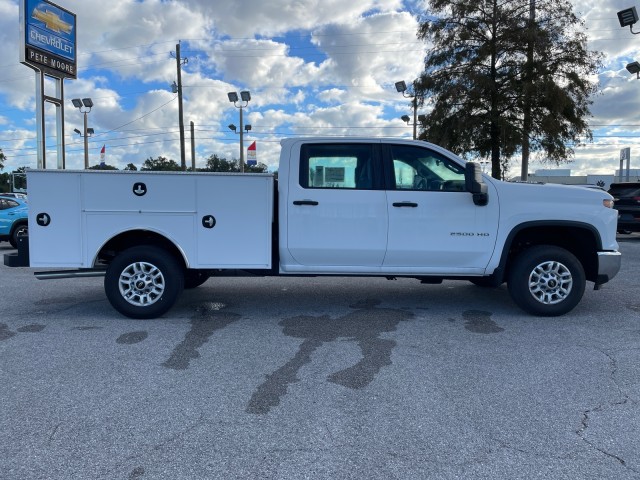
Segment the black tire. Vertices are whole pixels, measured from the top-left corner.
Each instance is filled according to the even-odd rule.
[[[173,255],[161,248],[147,245],[129,248],[117,255],[107,268],[104,284],[106,294],[112,306],[119,312],[128,317],[138,319],[146,319],[159,317],[165,313],[172,307],[183,290],[184,282],[184,270]]]
[[[28,223],[21,223],[15,227],[10,237],[9,241],[13,248],[17,248],[18,242],[18,237],[23,236],[28,236]]]
[[[586,279],[583,267],[579,260],[571,253],[565,249],[555,246],[541,245],[531,247],[518,255],[511,266],[508,281],[509,293],[516,304],[525,311],[538,316],[557,316],[565,314],[572,310],[579,302],[584,294]]]
[[[210,274],[206,271],[194,269],[187,269],[184,275],[184,289],[191,289],[196,288],[203,284],[210,278]]]

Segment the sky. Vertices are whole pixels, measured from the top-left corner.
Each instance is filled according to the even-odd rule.
[[[89,138],[89,164],[100,164],[100,150],[105,146],[105,163],[122,168],[131,162],[139,168],[147,158],[167,157],[180,163],[178,99],[171,86],[177,80],[176,45],[180,43],[181,57],[187,61],[181,68],[187,166],[191,165],[190,121],[194,124],[196,167],[204,167],[207,158],[214,154],[230,160],[240,158],[239,135],[228,128],[229,123],[239,126],[239,109],[227,99],[227,92],[249,90],[252,98],[243,110],[244,123],[252,126],[244,137],[245,149],[255,140],[258,160],[277,170],[281,138],[296,136],[375,136],[411,138],[413,129],[399,118],[412,113],[410,101],[397,92],[393,84],[402,79],[408,84],[421,73],[427,45],[415,37],[419,19],[426,9],[424,0],[237,0],[230,2],[217,0],[60,0],[53,2],[76,14],[78,76],[64,81],[66,168],[81,169],[84,164],[83,139],[73,129],[83,130],[83,114],[71,104],[71,99],[90,97],[94,103],[87,120],[96,133]],[[640,168],[640,81],[624,68],[630,62],[640,59],[640,38],[619,26],[616,12],[634,5],[633,0],[573,0],[574,10],[584,21],[590,49],[601,51],[606,57],[598,79],[602,90],[594,99],[590,122],[594,135],[593,142],[576,148],[572,162],[561,167],[571,169],[573,175],[612,174],[619,166],[620,148],[631,147],[631,168]],[[5,173],[22,166],[37,168],[35,99],[36,77],[33,70],[19,62],[19,0],[0,0],[0,144],[5,156]],[[47,168],[56,168],[55,107],[49,103],[46,112]],[[536,155],[530,161],[530,172],[552,166]],[[520,174],[519,158],[513,158],[510,175]],[[48,81],[45,94],[55,96],[55,85]]]

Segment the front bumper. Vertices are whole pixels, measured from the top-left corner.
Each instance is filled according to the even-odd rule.
[[[598,273],[595,285],[596,288],[601,285],[609,281],[616,276],[620,269],[621,265],[621,253],[617,251],[605,251],[597,253],[598,257]]]

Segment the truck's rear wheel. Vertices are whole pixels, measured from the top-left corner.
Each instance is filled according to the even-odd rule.
[[[108,266],[104,282],[105,291],[110,303],[117,311],[130,318],[145,319],[158,317],[167,312],[173,305],[182,291],[184,283],[183,270],[173,256],[163,249],[152,246],[140,246],[129,248],[118,255]]]
[[[532,247],[521,253],[514,261],[510,269],[508,284],[510,294],[515,303],[524,310],[535,315],[544,316],[559,316],[571,311],[578,303],[582,297],[584,292],[586,281],[584,270],[579,260],[570,252],[560,247],[545,245]]]

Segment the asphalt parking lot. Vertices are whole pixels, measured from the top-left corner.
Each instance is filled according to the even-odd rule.
[[[31,270],[0,267],[0,477],[4,479],[469,479],[640,479],[640,234],[619,237],[624,264],[619,275],[599,291],[588,288],[578,308],[562,318],[535,318],[521,312],[510,299],[505,287],[486,290],[461,281],[426,286],[414,280],[310,278],[213,278],[199,288],[185,292],[176,307],[159,320],[131,320],[116,313],[106,301],[100,278],[36,281]],[[1,243],[0,255],[11,251],[7,243]]]

